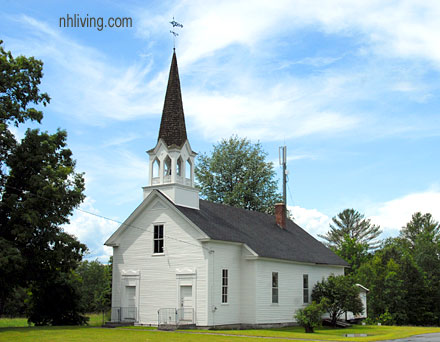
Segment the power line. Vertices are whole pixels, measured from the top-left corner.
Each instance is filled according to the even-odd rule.
[[[97,217],[120,224],[122,226],[130,227],[133,228],[153,234],[154,232],[146,228],[139,227],[131,224],[127,224],[123,222],[98,214],[79,208],[74,209],[77,210],[93,216]],[[212,250],[208,248],[203,246],[204,245],[199,245],[183,240],[167,235],[164,234],[165,237],[169,239],[184,243],[205,249],[208,251]],[[26,195],[31,195],[37,198],[43,199],[44,200],[49,201],[51,200],[47,198],[29,191],[26,191]],[[24,190],[20,189],[7,185],[4,186],[6,187],[15,190],[19,191],[23,191]]]

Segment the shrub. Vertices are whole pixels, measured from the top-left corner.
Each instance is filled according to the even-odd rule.
[[[319,303],[313,302],[306,307],[302,309],[298,309],[293,317],[297,320],[298,324],[304,327],[306,333],[313,333],[315,328],[321,325],[322,319],[322,315],[325,311],[323,302]]]

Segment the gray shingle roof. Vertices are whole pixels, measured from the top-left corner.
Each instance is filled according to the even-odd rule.
[[[181,91],[178,69],[176,55],[174,51],[172,59],[167,87],[164,104],[161,121],[158,139],[162,138],[168,146],[175,145],[181,147],[187,139],[187,135],[186,130]]]
[[[281,259],[300,262],[348,266],[346,262],[292,221],[287,219],[286,229],[282,229],[276,225],[274,216],[258,212],[210,202],[200,199],[200,210],[177,206],[179,210],[213,240],[217,240],[244,243],[262,257]]]

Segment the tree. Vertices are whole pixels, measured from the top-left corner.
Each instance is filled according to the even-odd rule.
[[[369,219],[364,219],[364,215],[353,209],[345,209],[332,219],[333,224],[330,224],[330,229],[326,235],[318,235],[322,238],[327,241],[327,246],[339,249],[344,241],[346,235],[357,242],[362,244],[366,244],[370,250],[378,249],[380,241],[375,240],[381,233],[380,226],[372,224]]]
[[[328,312],[330,316],[332,325],[336,326],[337,319],[345,312],[350,311],[355,315],[363,312],[363,305],[359,295],[360,291],[350,278],[342,275],[338,276],[331,275],[326,279],[324,279],[315,285],[312,291],[312,300],[316,302],[324,302],[323,306],[326,312]]]
[[[305,333],[314,333],[314,328],[319,327],[322,322],[322,316],[325,311],[324,307],[325,305],[326,299],[325,299],[320,303],[313,302],[309,305],[307,307],[298,309],[293,317],[297,320],[297,323],[305,328]]]
[[[429,286],[425,272],[421,268],[416,262],[412,254],[405,241],[399,238],[389,238],[383,244],[382,248],[376,252],[373,258],[361,266],[356,275],[357,280],[370,289],[367,299],[368,303],[368,317],[374,319],[378,319],[383,315],[387,313],[391,315],[393,323],[400,325],[415,325],[438,324],[433,314],[434,310],[432,306],[437,304],[432,297],[432,290]]]
[[[332,247],[333,251],[342,258],[349,263],[350,267],[345,269],[346,275],[355,273],[363,263],[367,261],[369,257],[368,250],[368,246],[366,243],[362,243],[358,242],[355,238],[350,237],[349,235],[345,235],[339,247],[339,248]]]
[[[435,221],[430,213],[427,213],[423,215],[419,212],[416,212],[412,217],[411,221],[407,223],[405,227],[403,227],[400,233],[400,237],[407,241],[411,247],[414,247],[419,239],[429,240],[434,243],[438,243],[440,239],[440,226],[439,222]]]
[[[43,114],[30,105],[47,104],[50,100],[47,94],[41,94],[38,88],[42,75],[42,62],[34,59],[21,56],[14,58],[10,52],[5,52],[0,43],[0,134],[0,260],[0,314],[2,313],[6,297],[21,286],[31,290],[29,314],[31,321],[35,315],[31,308],[40,308],[45,305],[40,298],[51,298],[58,303],[59,309],[63,310],[64,299],[75,300],[72,270],[76,268],[87,248],[72,236],[63,231],[62,225],[68,223],[73,210],[83,201],[84,181],[82,174],[75,173],[75,162],[72,158],[72,153],[66,146],[66,132],[58,130],[55,134],[28,129],[23,139],[19,142],[8,128],[11,124],[16,126],[28,120],[40,122]],[[66,307],[68,315],[53,311],[43,320],[35,322],[39,324],[58,324],[73,323],[76,316],[76,323],[83,323],[77,306]],[[62,297],[60,291],[44,294],[53,290],[47,284],[58,283],[65,293],[71,293],[70,298]],[[72,315],[72,310],[76,311],[77,315]]]
[[[33,323],[38,326],[45,325],[75,325],[86,324],[89,318],[82,315],[85,311],[81,304],[80,292],[79,289],[80,281],[77,276],[71,273],[61,273],[54,273],[44,279],[32,283],[30,289],[31,297],[28,309],[28,321]]]
[[[213,145],[214,149],[211,155],[202,154],[195,169],[195,173],[202,197],[210,201],[247,209],[269,213],[273,213],[274,209],[275,203],[281,202],[281,196],[277,192],[277,183],[274,178],[275,174],[272,163],[264,161],[267,155],[263,150],[259,143],[255,144],[245,138],[240,138],[233,136],[227,140],[223,139],[219,144]]]
[[[80,288],[82,305],[85,307],[86,312],[99,312],[108,311],[110,308],[110,303],[111,287],[110,283],[111,271],[111,266],[102,264],[98,260],[90,261],[85,260],[81,263],[77,270],[77,272],[81,280]]]
[[[411,220],[401,231],[400,236],[407,244],[409,251],[417,265],[423,273],[425,286],[424,296],[430,299],[425,308],[425,320],[434,324],[440,324],[440,226],[439,222],[435,221],[430,213],[422,214],[418,212],[413,215]],[[426,317],[426,313],[431,313],[431,317]]]

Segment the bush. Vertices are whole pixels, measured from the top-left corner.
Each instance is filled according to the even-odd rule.
[[[313,333],[315,328],[321,325],[322,320],[322,316],[325,311],[323,302],[319,303],[313,302],[306,307],[302,309],[298,309],[293,317],[297,320],[298,324],[304,327],[306,333]]]
[[[395,324],[395,320],[392,314],[387,310],[382,314],[378,317],[368,317],[365,321],[366,324],[369,325],[375,325],[379,323],[382,325],[393,325]]]

